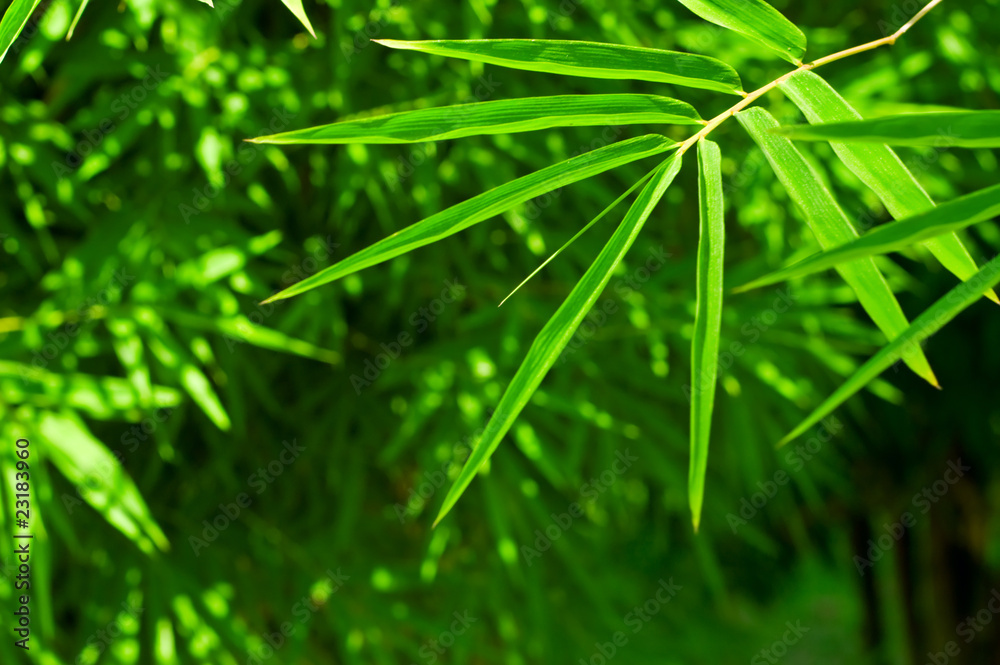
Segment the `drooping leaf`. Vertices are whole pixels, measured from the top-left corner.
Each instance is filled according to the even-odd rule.
[[[762,0],[677,0],[703,19],[740,33],[777,52],[785,59],[795,64],[800,64],[806,49],[806,38],[798,28],[773,7]]]
[[[811,230],[824,250],[848,243],[858,237],[858,233],[812,166],[789,140],[771,131],[778,126],[778,122],[764,109],[755,107],[736,114],[737,118],[761,149],[791,198],[803,212]],[[865,258],[838,266],[837,270],[856,294],[862,306],[890,341],[898,336],[908,325],[907,319],[884,277],[871,258]],[[916,373],[933,385],[937,385],[936,378],[921,350],[917,348],[908,351],[905,360]]]
[[[512,133],[573,126],[612,126],[636,124],[704,124],[696,110],[685,102],[661,96],[638,94],[600,94],[596,95],[567,95],[493,101],[424,109],[340,122],[251,139],[255,143],[290,144],[338,144],[351,143],[390,144],[445,140],[477,135]]]
[[[692,341],[692,372],[690,394],[690,428],[689,501],[694,529],[698,530],[704,495],[712,415],[714,406],[723,295],[724,225],[724,206],[721,167],[721,153],[716,143],[703,139],[698,142],[700,235],[698,249],[696,284],[696,309],[694,331]]]
[[[957,111],[946,112],[903,114],[858,121],[841,122],[818,125],[799,125],[783,127],[778,131],[783,135],[794,140],[878,143],[890,145],[946,149],[955,147],[976,148],[1000,148],[1000,111]]]
[[[739,76],[732,67],[712,57],[649,48],[592,42],[560,40],[497,39],[493,40],[437,40],[419,41],[373,40],[390,48],[410,50],[524,70],[601,79],[622,79],[651,81],[705,89],[732,94],[740,94],[742,89]]]
[[[599,255],[536,338],[523,362],[502,397],[499,404],[446,497],[435,521],[435,525],[448,513],[471,482],[482,465],[492,454],[538,387],[602,292],[613,272],[635,240],[643,225],[680,169],[681,159],[676,155],[665,161],[640,193],[620,225]]]
[[[0,62],[2,62],[8,50],[20,34],[31,15],[41,0],[13,0],[0,21]]]
[[[909,348],[919,348],[920,343],[929,338],[977,300],[985,290],[992,288],[1000,281],[1000,255],[990,261],[970,279],[955,287],[922,314],[901,334],[884,347],[858,370],[799,425],[779,442],[780,446],[798,437],[904,356]]]
[[[886,145],[833,143],[830,145],[844,164],[877,195],[895,219],[910,217],[934,207],[933,201],[892,149]],[[778,85],[814,124],[861,120],[862,116],[824,80],[813,72],[802,70]],[[926,241],[925,245],[944,266],[961,280],[967,279],[979,270],[967,249],[955,233],[949,233]],[[996,294],[990,291],[987,296],[999,303]]]
[[[442,239],[542,194],[641,158],[662,153],[674,147],[675,143],[660,135],[647,135],[612,144],[569,159],[502,185],[413,224],[272,296],[265,303],[294,296],[363,269]]]
[[[169,542],[150,512],[138,489],[106,446],[93,437],[82,421],[72,413],[59,414],[46,411],[41,417],[39,429],[47,444],[47,454],[58,469],[77,489],[83,498],[144,552],[148,554],[169,549]]]
[[[289,9],[308,31],[313,38],[317,38],[315,32],[305,12],[303,5],[302,0],[282,0],[283,4]]]
[[[849,261],[900,250],[931,238],[952,232],[980,222],[990,220],[1000,215],[1000,185],[995,185],[940,205],[919,215],[883,225],[851,242],[814,255],[800,262],[747,283],[735,290],[743,291],[803,276],[834,267]]]

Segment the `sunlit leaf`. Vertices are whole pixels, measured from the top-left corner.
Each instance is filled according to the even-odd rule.
[[[305,12],[303,5],[302,0],[282,0],[283,4],[289,9],[308,31],[313,38],[317,38],[315,32]]]
[[[772,132],[779,123],[767,112],[757,106],[737,114],[737,118],[762,150],[790,197],[801,209],[811,230],[822,247],[828,250],[858,238],[858,233],[812,166],[789,140]],[[862,306],[890,341],[898,336],[908,325],[907,319],[884,277],[870,257],[838,266],[837,270],[857,295]],[[938,383],[920,348],[908,349],[904,358],[911,369],[934,386]]]
[[[292,144],[333,144],[354,143],[387,144],[445,140],[477,135],[500,134],[573,126],[614,126],[636,124],[704,124],[696,110],[685,102],[661,96],[637,94],[568,95],[492,101],[410,111],[341,122],[251,139],[255,143]]]
[[[892,149],[885,145],[855,144],[832,142],[831,146],[844,164],[864,183],[876,193],[893,217],[899,219],[919,214],[933,207],[934,203]],[[802,71],[780,84],[781,88],[813,124],[860,120],[862,116],[821,78],[812,72]],[[977,273],[977,266],[963,243],[953,232],[929,240],[924,244],[944,266],[962,281]],[[990,291],[988,296],[998,302],[996,294]]]
[[[702,18],[716,24],[740,33],[777,52],[785,59],[799,65],[806,48],[806,39],[803,33],[779,12],[762,0],[679,0],[680,3]]]
[[[724,228],[724,206],[721,167],[721,152],[715,143],[703,139],[698,142],[700,234],[697,259],[695,324],[692,342],[692,361],[690,427],[689,501],[694,529],[698,530],[704,496],[712,416],[714,404],[723,296]]]
[[[419,51],[442,56],[487,63],[516,69],[601,79],[627,79],[667,83],[733,94],[741,93],[740,77],[732,67],[712,57],[649,48],[581,41],[507,39],[489,40],[435,40],[421,41],[373,40],[390,48]]]
[[[2,62],[8,50],[17,39],[31,15],[41,0],[13,0],[0,21],[0,62]]]
[[[1000,111],[957,111],[953,112],[919,113],[888,116],[859,121],[841,122],[818,125],[788,126],[776,131],[794,140],[879,143],[898,146],[929,147],[944,149],[956,147],[975,148],[1000,148]]]

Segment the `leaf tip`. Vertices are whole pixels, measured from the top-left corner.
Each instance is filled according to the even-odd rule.
[[[997,304],[1000,305],[1000,299],[994,290],[990,289],[985,294],[988,299]]]

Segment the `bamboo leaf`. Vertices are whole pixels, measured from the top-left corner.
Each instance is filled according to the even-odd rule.
[[[490,457],[527,403],[605,287],[613,272],[635,240],[643,225],[680,169],[681,159],[676,155],[663,162],[658,171],[640,193],[615,233],[560,307],[540,332],[506,391],[455,482],[450,489],[435,521],[435,525],[448,513],[471,482],[484,462]]]
[[[542,194],[641,158],[659,154],[675,147],[675,143],[659,135],[647,135],[612,144],[572,158],[509,182],[431,216],[388,237],[303,280],[267,299],[264,303],[292,297],[355,272],[442,239]]]
[[[895,219],[910,217],[934,207],[934,202],[891,148],[884,145],[831,142],[832,147],[842,162],[877,195]],[[862,116],[825,81],[813,72],[803,70],[779,85],[785,94],[800,108],[812,124],[862,120]],[[967,279],[979,269],[966,247],[954,232],[926,241],[925,246],[944,266],[961,280]],[[991,291],[986,296],[1000,304],[996,294]]]
[[[849,261],[900,250],[931,238],[956,231],[971,225],[992,219],[1000,214],[1000,185],[996,185],[942,204],[916,216],[883,225],[851,242],[814,255],[793,265],[774,272],[739,287],[735,291],[743,291],[803,276],[831,268]]]
[[[983,292],[1000,282],[1000,255],[991,260],[969,280],[955,287],[922,314],[901,334],[884,347],[858,370],[799,425],[779,442],[778,447],[798,437],[826,416],[905,355],[908,348],[919,348],[920,343],[929,338],[977,300]]]
[[[785,59],[795,64],[800,64],[806,49],[806,39],[802,31],[770,5],[762,0],[679,0],[683,5],[703,19],[740,33],[780,54]]]
[[[802,125],[784,127],[777,131],[783,135],[794,140],[813,141],[831,141],[877,143],[900,146],[946,148],[958,147],[973,148],[1000,148],[1000,111],[956,111],[894,115],[865,120],[806,126]]]
[[[599,94],[595,95],[567,95],[493,101],[424,109],[340,122],[251,139],[252,143],[289,144],[342,144],[349,143],[390,144],[445,140],[477,135],[502,134],[574,126],[615,126],[647,123],[654,124],[704,124],[696,110],[685,102],[661,96],[638,94]]]
[[[138,489],[109,450],[93,436],[80,419],[72,413],[62,414],[43,412],[39,429],[46,441],[48,454],[55,465],[66,478],[77,487],[81,496],[146,554],[153,554],[158,550],[165,551],[169,549],[169,542],[151,514]]]
[[[308,31],[313,38],[317,38],[315,32],[305,12],[303,5],[302,0],[282,0],[283,4],[289,9]]]
[[[820,178],[791,141],[772,132],[779,124],[766,110],[756,107],[736,114],[737,118],[762,150],[791,198],[803,212],[810,228],[824,250],[848,243],[858,237],[857,232]],[[837,270],[856,294],[862,306],[890,341],[898,336],[908,325],[907,319],[884,277],[870,257],[838,266]],[[919,348],[909,350],[904,359],[913,371],[936,387],[937,381],[923,353]]]
[[[601,79],[625,79],[667,83],[733,94],[742,94],[740,77],[732,67],[712,57],[649,48],[580,41],[553,40],[497,39],[493,40],[436,40],[420,41],[374,40],[384,46],[492,64],[515,69]]]
[[[0,62],[2,62],[8,50],[20,34],[40,0],[13,0],[0,21]]]
[[[721,153],[716,143],[701,139],[698,144],[700,233],[697,262],[695,327],[692,341],[691,418],[689,481],[689,501],[694,529],[698,530],[704,495],[712,415],[714,404],[723,295],[724,225],[724,204],[721,171]]]

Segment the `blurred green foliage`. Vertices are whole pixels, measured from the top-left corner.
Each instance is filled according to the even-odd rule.
[[[5,533],[13,532],[13,441],[25,435],[32,453],[32,650],[21,654],[8,634],[0,643],[0,661],[46,663],[601,663],[617,630],[628,636],[616,657],[627,663],[754,663],[795,624],[808,628],[781,662],[915,663],[957,639],[968,662],[984,662],[999,649],[994,621],[969,644],[955,634],[1000,583],[1000,483],[994,470],[1000,438],[1000,319],[984,300],[930,341],[927,352],[946,390],[939,394],[905,372],[889,373],[836,415],[843,428],[817,450],[771,446],[884,342],[839,280],[826,276],[725,299],[722,350],[743,344],[721,375],[701,532],[691,534],[686,493],[689,358],[698,224],[695,171],[682,172],[617,275],[601,299],[618,307],[554,369],[484,473],[440,527],[428,528],[444,490],[536,334],[604,244],[613,222],[598,224],[499,310],[495,305],[534,267],[649,169],[638,163],[572,186],[448,239],[293,300],[257,305],[285,286],[455,202],[587,149],[601,130],[578,128],[406,146],[263,146],[243,139],[353,116],[468,101],[578,92],[662,92],[671,86],[554,77],[383,49],[369,39],[524,37],[604,41],[707,53],[735,66],[751,90],[789,70],[753,42],[705,23],[674,2],[591,0],[444,3],[337,0],[305,5],[315,40],[281,2],[172,0],[90,4],[65,41],[80,4],[56,0],[41,3],[0,66],[0,409]],[[895,46],[831,65],[823,75],[866,115],[939,108],[1000,109],[1000,2],[944,3]],[[732,122],[713,136],[722,145],[728,231],[726,285],[739,284],[817,247],[760,153]],[[811,58],[881,37],[915,3],[773,3],[807,34]],[[997,182],[995,151],[901,151],[903,158],[938,202]],[[916,315],[955,282],[921,252],[879,261],[909,314]],[[820,144],[804,146],[859,225],[888,219],[874,195]],[[863,576],[854,563],[907,510],[918,519]],[[923,513],[913,499],[960,459],[973,470]],[[1000,250],[997,226],[984,223],[967,234],[981,261]],[[682,95],[709,118],[732,102],[690,89]],[[794,106],[775,91],[764,104],[783,122],[801,121]],[[4,545],[0,599],[14,607],[13,561]],[[657,251],[670,258],[643,283],[638,269]],[[747,508],[783,470],[787,478],[761,506]],[[649,601],[670,580],[679,587],[666,603]],[[785,314],[769,316],[782,293],[795,303]],[[648,127],[621,127],[616,140],[647,133]]]

